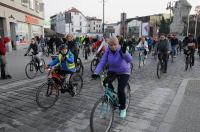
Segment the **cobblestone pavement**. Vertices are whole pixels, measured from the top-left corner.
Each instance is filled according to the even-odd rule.
[[[89,64],[85,65],[84,82],[84,86],[80,95],[72,98],[67,94],[62,94],[54,107],[45,111],[38,107],[35,101],[35,96],[36,88],[45,81],[45,77],[39,77],[33,80],[23,80],[16,82],[3,85],[0,86],[0,132],[90,132],[89,125],[90,112],[94,104],[102,95],[102,91],[99,87],[101,83],[97,80],[91,81],[90,77]],[[112,131],[113,132],[157,132],[167,113],[171,105],[179,87],[183,79],[188,78],[199,78],[200,69],[200,61],[197,59],[194,67],[186,72],[184,70],[184,55],[178,55],[174,63],[169,62],[168,69],[168,73],[162,76],[161,79],[157,79],[156,72],[156,67],[157,61],[150,57],[147,60],[145,66],[140,69],[137,68],[137,60],[134,60],[134,73],[133,73],[130,81],[131,87],[131,102],[126,120],[121,120],[116,113]]]

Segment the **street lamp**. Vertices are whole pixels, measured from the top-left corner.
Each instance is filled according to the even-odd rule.
[[[200,14],[200,6],[196,6],[195,10],[196,14],[196,18],[195,27],[195,38],[197,38],[197,32],[196,34],[197,30],[197,27],[198,17]]]

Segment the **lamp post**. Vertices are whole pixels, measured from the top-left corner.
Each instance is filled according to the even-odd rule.
[[[197,27],[198,17],[200,14],[200,6],[196,6],[195,10],[196,14],[195,28],[195,38],[197,38]]]
[[[105,17],[104,19],[105,15],[105,0],[103,0],[103,19],[102,30],[103,36],[104,34],[104,25]]]

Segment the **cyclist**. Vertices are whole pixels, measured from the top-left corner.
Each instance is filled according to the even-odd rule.
[[[42,51],[41,47],[37,44],[35,38],[33,38],[32,37],[31,42],[28,48],[28,49],[24,55],[24,56],[28,56],[27,55],[30,51],[32,48],[32,53],[34,56],[34,60],[35,58],[38,64],[38,66],[41,66],[43,64],[39,62],[42,62],[40,60],[41,54],[42,56]]]
[[[96,48],[97,50],[96,57],[97,55],[97,57],[101,57],[105,51],[107,46],[108,45],[106,41],[108,41],[103,39],[105,38],[98,38],[100,39],[96,42],[94,44],[92,47],[92,49],[93,53]],[[98,48],[99,49],[97,49],[97,48]]]
[[[161,61],[162,59],[164,62],[164,69],[163,73],[167,73],[167,67],[168,59],[168,55],[170,52],[170,46],[169,42],[166,38],[165,34],[163,33],[161,33],[160,38],[160,39],[156,45],[155,46],[155,51],[158,55],[158,59]]]
[[[78,49],[78,48],[74,40],[73,35],[69,34],[67,36],[67,40],[66,44],[67,44],[69,50],[73,53],[74,57],[74,61],[76,64],[78,57],[78,52],[79,54]]]
[[[176,53],[176,48],[179,43],[179,42],[175,34],[172,34],[172,36],[170,40],[171,44],[171,47],[172,53],[175,59],[176,55],[175,57]]]
[[[149,51],[148,46],[148,44],[144,36],[143,36],[140,41],[138,45],[136,46],[136,50],[144,50],[144,53],[146,59],[147,57],[147,52]]]
[[[59,49],[60,52],[58,56],[51,62],[47,65],[47,69],[48,67],[52,67],[58,64],[59,64],[54,70],[60,75],[63,77],[67,74],[71,74],[75,73],[76,69],[75,68],[74,57],[73,53],[69,50],[67,48],[65,45],[61,45]],[[70,85],[70,90],[74,91],[73,90],[73,88],[71,84],[70,83],[71,87]],[[73,96],[76,94],[74,93],[73,93],[74,95]]]
[[[190,36],[184,38],[183,43],[184,54],[187,54],[188,49],[190,52],[191,50],[192,58],[192,66],[194,66],[194,63],[195,59],[194,61],[194,56],[196,44],[197,43],[195,39],[194,39],[192,35],[188,35]]]
[[[126,116],[126,108],[125,103],[126,105],[126,99],[125,88],[128,82],[130,75],[131,70],[130,67],[130,63],[132,60],[132,59],[131,55],[127,52],[126,51],[127,45],[125,44],[121,47],[117,38],[113,36],[109,39],[108,45],[109,43],[109,47],[106,50],[101,59],[100,62],[95,70],[94,75],[93,73],[92,78],[96,78],[98,75],[102,70],[107,63],[109,67],[108,72],[108,87],[114,90],[112,83],[114,80],[114,78],[112,78],[113,74],[114,74],[119,77],[118,80],[118,93],[120,108],[119,106],[120,112],[120,116],[121,118],[125,118]]]

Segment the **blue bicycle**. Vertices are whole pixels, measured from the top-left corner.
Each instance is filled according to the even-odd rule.
[[[104,87],[104,94],[94,105],[91,113],[90,120],[90,124],[91,132],[109,132],[112,126],[114,118],[114,111],[117,109],[119,109],[119,101],[118,97],[117,92],[113,90],[108,87],[108,84],[105,84]],[[126,97],[126,108],[128,111],[128,108],[130,104],[131,91],[130,86],[128,83],[125,89]]]

